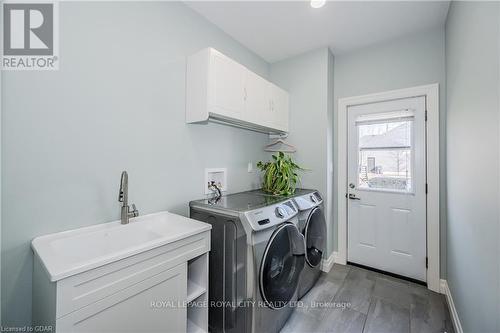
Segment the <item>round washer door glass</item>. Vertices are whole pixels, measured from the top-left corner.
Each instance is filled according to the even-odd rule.
[[[262,296],[267,305],[273,308],[280,308],[286,306],[293,296],[297,288],[299,277],[304,265],[304,241],[302,236],[296,227],[292,224],[286,224],[283,225],[273,233],[264,253],[260,270],[260,287]]]
[[[317,267],[321,262],[323,254],[325,250],[326,240],[325,241],[326,233],[326,224],[323,212],[320,208],[316,207],[309,215],[308,220],[304,229],[304,235],[306,242],[306,260],[308,264],[312,267]]]

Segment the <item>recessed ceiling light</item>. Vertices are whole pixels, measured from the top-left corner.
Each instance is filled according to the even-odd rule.
[[[326,2],[326,0],[311,0],[310,4],[312,8],[320,8],[324,6]]]

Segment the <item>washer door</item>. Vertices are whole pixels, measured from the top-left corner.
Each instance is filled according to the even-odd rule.
[[[326,233],[326,224],[323,212],[319,207],[315,207],[311,212],[308,217],[306,225],[304,229],[304,234],[306,245],[306,260],[308,265],[312,267],[317,267],[321,262],[323,254],[325,250],[326,240],[325,241]]]
[[[274,232],[271,237],[264,253],[260,269],[260,286],[261,294],[266,304],[272,308],[276,309],[284,307],[292,298],[297,288],[300,274],[304,266],[305,259],[304,239],[295,225],[289,223],[285,223]]]

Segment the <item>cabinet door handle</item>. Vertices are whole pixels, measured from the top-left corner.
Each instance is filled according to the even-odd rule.
[[[245,86],[244,91],[244,101],[248,100],[247,99],[247,91]]]

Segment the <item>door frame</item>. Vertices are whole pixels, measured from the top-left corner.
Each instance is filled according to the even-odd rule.
[[[347,155],[348,133],[347,129],[348,123],[347,111],[350,106],[423,96],[426,98],[426,174],[428,190],[426,198],[427,250],[428,263],[427,274],[427,281],[428,289],[439,292],[440,288],[440,218],[439,159],[439,83],[426,85],[371,94],[338,99],[338,121],[337,134],[338,152],[336,165],[338,174],[337,190],[338,208],[337,212],[338,230],[338,236],[337,240],[338,248],[337,262],[345,265],[347,261],[347,200],[346,196],[347,190],[347,158],[339,158]]]

